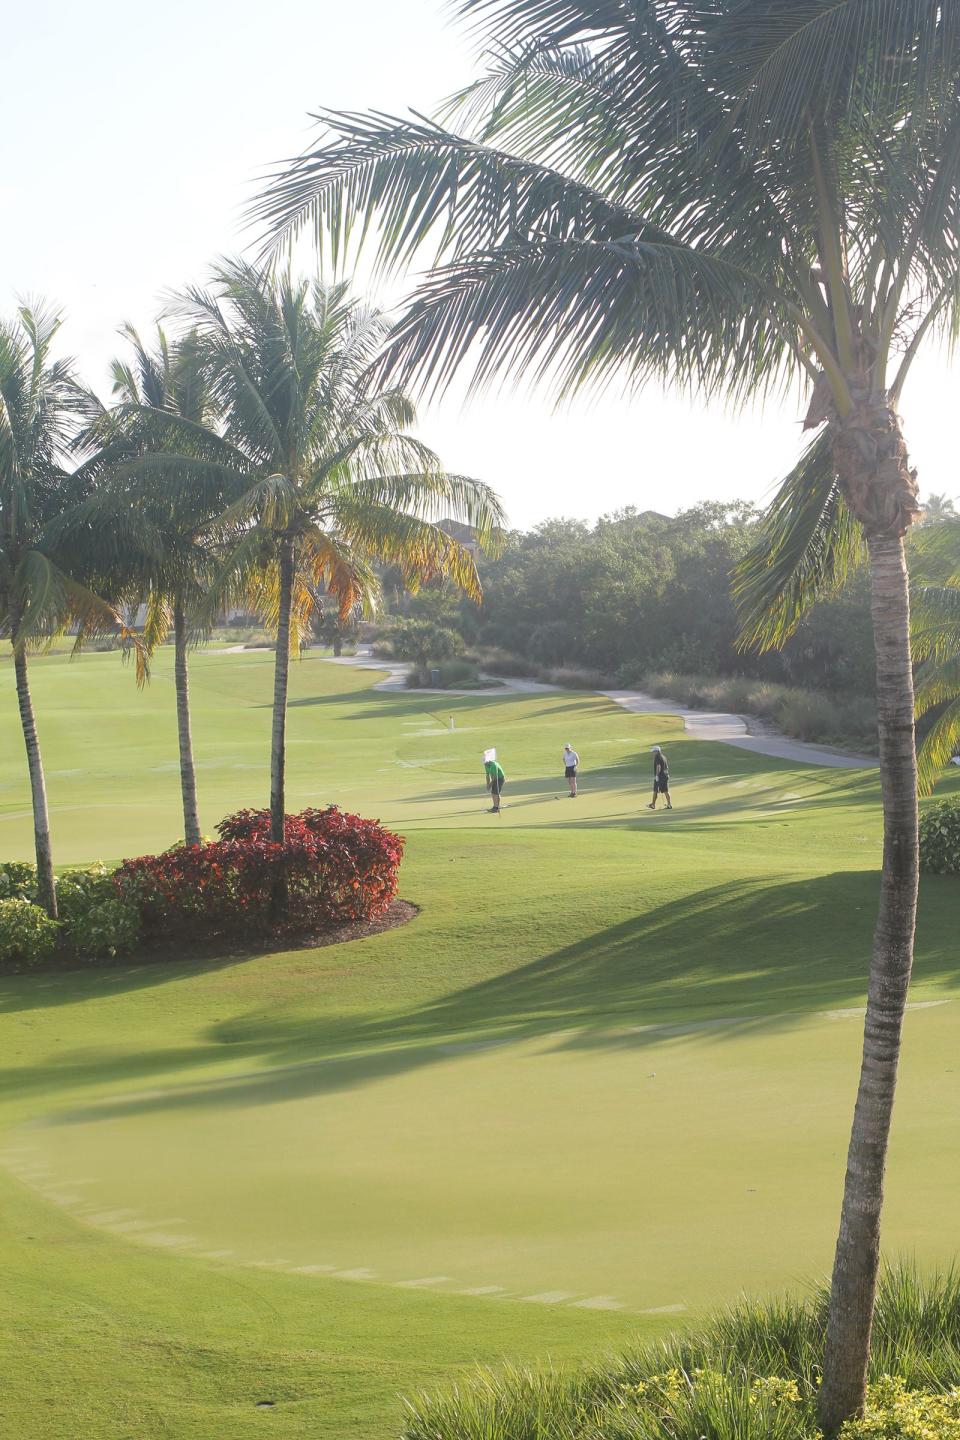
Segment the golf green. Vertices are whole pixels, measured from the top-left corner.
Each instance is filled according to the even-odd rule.
[[[459,1376],[476,1360],[582,1357],[678,1322],[706,1305],[820,1276],[830,1263],[857,1066],[880,846],[876,775],[764,760],[736,748],[685,738],[678,720],[627,714],[601,696],[546,692],[442,696],[372,689],[375,675],[312,656],[293,669],[289,759],[289,806],[333,802],[383,820],[409,837],[400,893],[421,908],[410,924],[349,945],[249,957],[233,956],[4,979],[0,985],[4,1078],[0,1183],[11,1222],[4,1245],[14,1384],[0,1400],[23,1434],[234,1437],[265,1422],[281,1435],[396,1436],[402,1419],[398,1394]],[[59,864],[159,850],[177,838],[179,795],[170,663],[165,653],[144,695],[112,655],[36,660],[32,672]],[[886,1245],[928,1261],[957,1250],[957,882],[924,878],[916,976],[890,1168]],[[272,655],[209,649],[193,659],[194,730],[204,826],[266,796]],[[0,668],[0,855],[29,856],[32,823],[9,663]],[[647,813],[651,743],[668,750],[677,809]],[[494,744],[508,777],[502,816],[487,815],[480,752]],[[580,797],[566,799],[560,749],[569,739],[584,758]]]

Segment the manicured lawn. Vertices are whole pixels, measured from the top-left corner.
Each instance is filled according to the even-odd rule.
[[[856,1070],[878,858],[877,784],[874,775],[769,762],[729,747],[685,740],[676,721],[627,715],[602,697],[552,694],[446,697],[372,692],[370,675],[312,658],[294,668],[290,731],[290,808],[333,801],[390,823],[409,837],[400,893],[423,907],[411,925],[345,947],[163,966],[147,965],[0,981],[3,1099],[0,1170],[3,1366],[0,1412],[12,1433],[58,1437],[298,1435],[389,1437],[399,1433],[402,1394],[465,1374],[477,1359],[582,1358],[683,1321],[701,1306],[820,1275],[829,1267]],[[32,667],[59,862],[121,858],[177,839],[179,794],[169,657],[143,696],[113,656],[41,659]],[[958,1248],[957,882],[924,880],[917,970],[890,1173],[887,1246],[931,1261]],[[266,797],[271,655],[207,652],[194,660],[195,734],[204,825]],[[29,856],[32,832],[10,665],[0,666],[0,855]],[[668,748],[678,810],[651,816],[644,810],[652,742]],[[486,815],[479,752],[495,743],[509,780],[502,817]],[[566,800],[559,751],[569,739],[585,758],[581,798]]]

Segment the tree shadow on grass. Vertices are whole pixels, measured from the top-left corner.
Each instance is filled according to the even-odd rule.
[[[489,1048],[540,1039],[567,1049],[642,1049],[655,1044],[726,1043],[747,1033],[787,1030],[817,1011],[862,1004],[867,974],[878,878],[874,872],[846,872],[784,884],[771,880],[729,882],[660,906],[488,980],[458,990],[410,1011],[355,1019],[309,1016],[264,1017],[261,1011],[210,1026],[203,1045],[176,1053],[177,1065],[201,1066],[240,1057],[258,1068],[72,1110],[55,1118],[64,1123],[179,1109],[252,1106],[307,1098],[373,1084]],[[953,891],[948,884],[925,884],[918,941],[918,978],[955,987],[958,978]],[[162,1074],[169,1052],[118,1058],[119,1078],[132,1080],[131,1062],[138,1057],[141,1076]],[[90,1081],[110,1079],[111,1056],[90,1056]],[[60,1079],[59,1066],[22,1077],[27,1084]],[[82,1063],[69,1074],[72,1083],[83,1082]]]

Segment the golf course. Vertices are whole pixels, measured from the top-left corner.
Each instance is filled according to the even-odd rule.
[[[690,736],[673,716],[628,713],[603,695],[546,690],[447,694],[374,688],[382,672],[335,663],[314,650],[291,668],[287,761],[288,810],[336,803],[407,837],[399,894],[418,909],[407,923],[345,944],[285,951],[125,957],[112,965],[0,977],[3,1083],[0,1120],[2,1433],[50,1440],[271,1435],[388,1440],[401,1430],[404,1397],[469,1377],[478,1363],[583,1361],[679,1326],[745,1293],[762,1295],[820,1280],[830,1268],[857,1075],[881,850],[878,772],[778,760]],[[30,662],[58,866],[113,862],[173,845],[181,827],[172,655],[165,649],[144,692],[115,653],[55,654]],[[959,1243],[957,879],[925,875],[884,1220],[886,1254],[948,1264]],[[274,654],[210,646],[192,656],[193,729],[203,833],[229,812],[266,803]],[[0,664],[0,855],[29,860],[34,836],[11,662]],[[648,812],[651,744],[668,752],[675,810]],[[502,815],[487,814],[481,753],[494,745],[507,776]],[[560,758],[568,740],[582,756],[579,797],[568,798]]]

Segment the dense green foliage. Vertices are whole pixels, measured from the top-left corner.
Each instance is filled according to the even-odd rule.
[[[59,936],[59,927],[56,921],[51,920],[39,905],[25,898],[13,897],[0,900],[0,962],[30,966],[39,965],[54,953]]]
[[[942,801],[923,810],[920,822],[920,853],[922,870],[939,874],[960,874],[960,802],[952,799]]]
[[[40,906],[36,866],[23,862],[6,862],[0,866],[0,961],[19,967],[30,967],[55,958],[94,960],[129,952],[140,936],[140,923],[136,907],[119,895],[111,871],[101,863],[65,872],[56,879],[58,921],[50,920]]]
[[[456,626],[471,647],[496,647],[522,658],[529,668],[583,667],[612,683],[635,684],[653,670],[751,676],[791,685],[852,694],[869,694],[873,683],[873,645],[865,574],[856,574],[841,592],[813,608],[782,651],[761,656],[738,653],[735,644],[740,624],[731,597],[730,572],[751,543],[758,521],[748,505],[710,503],[670,517],[627,509],[602,518],[594,525],[567,519],[550,519],[530,531],[509,534],[502,556],[478,560],[485,600],[481,608],[430,592],[399,602],[406,616]]]

